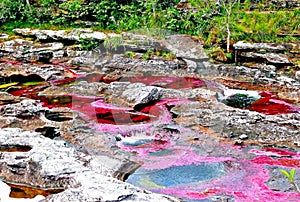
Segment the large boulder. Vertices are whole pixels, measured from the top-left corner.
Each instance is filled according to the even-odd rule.
[[[134,186],[111,177],[118,168],[124,165],[125,161],[120,160],[107,156],[93,157],[87,154],[80,152],[73,146],[63,140],[54,140],[41,136],[39,132],[26,131],[16,128],[11,128],[7,129],[0,129],[0,146],[1,150],[0,161],[0,174],[5,181],[16,182],[30,185],[30,186],[48,189],[61,189],[63,192],[46,197],[45,201],[121,201],[125,199],[129,200],[148,201],[180,201],[171,197],[153,193],[134,187]]]

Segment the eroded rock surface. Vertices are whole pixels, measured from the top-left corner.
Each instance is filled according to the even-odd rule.
[[[0,129],[0,135],[1,156],[0,161],[1,175],[5,180],[28,184],[35,186],[51,188],[62,188],[67,189],[59,194],[47,197],[44,201],[65,201],[63,200],[82,201],[90,200],[112,201],[110,200],[120,201],[125,199],[150,201],[154,200],[165,201],[179,201],[174,198],[170,197],[143,191],[131,185],[118,180],[111,177],[117,165],[114,159],[109,164],[110,158],[105,156],[105,161],[101,161],[101,158],[93,157],[78,151],[71,145],[63,140],[53,140],[43,137],[39,133],[30,131],[23,131],[17,128],[11,128],[9,129]],[[10,152],[10,149],[15,149],[19,152]],[[89,165],[94,161],[94,166]],[[113,166],[111,169],[109,166]]]

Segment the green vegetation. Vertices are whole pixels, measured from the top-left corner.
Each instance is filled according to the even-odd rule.
[[[116,0],[70,0],[59,3],[55,0],[2,0],[0,7],[0,18],[1,30],[11,33],[11,29],[25,27],[54,29],[69,28],[83,26],[80,22],[89,21],[93,22],[85,25],[97,30],[112,30],[116,32],[145,28],[160,28],[169,30],[180,33],[192,34],[202,40],[207,48],[222,46],[228,53],[230,44],[236,41],[243,40],[258,42],[271,42],[290,41],[299,40],[292,35],[300,33],[300,9],[296,8],[292,9],[271,7],[264,8],[261,3],[256,10],[250,11],[250,1],[247,0],[241,3],[237,0],[231,0],[226,3],[222,0],[219,6],[215,4],[215,0],[198,1],[200,0],[189,0],[189,9],[174,8],[180,0],[128,0],[124,1]],[[84,44],[84,48],[88,49],[92,47],[92,44]],[[288,36],[278,38],[277,34],[285,34]]]
[[[240,108],[244,109],[249,107],[252,103],[258,100],[258,98],[250,96],[246,94],[242,94],[238,93],[232,96],[228,97],[225,101],[225,103],[229,106],[233,107]]]
[[[294,178],[295,172],[295,168],[294,168],[289,172],[288,172],[285,170],[280,170],[286,177],[289,181],[295,188],[298,193],[300,193],[300,190],[296,183],[295,184]]]

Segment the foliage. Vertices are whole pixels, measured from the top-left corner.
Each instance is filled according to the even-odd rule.
[[[130,51],[126,51],[125,54],[126,57],[130,58],[134,58],[136,55],[134,52]]]
[[[295,168],[294,168],[289,172],[288,172],[285,170],[280,170],[286,177],[293,186],[294,186],[298,193],[300,193],[300,190],[296,183],[295,184],[294,178],[295,172]]]
[[[300,8],[289,9],[270,7],[266,8],[261,6],[251,11],[251,0],[245,0],[243,4],[238,1],[230,6],[230,20],[228,20],[228,4],[223,4],[217,5],[215,0],[210,0],[203,1],[195,0],[189,0],[190,9],[178,9],[173,6],[179,4],[179,0],[136,0],[132,1],[128,0],[124,1],[116,0],[70,0],[66,1],[46,0],[2,0],[0,7],[0,18],[1,30],[8,31],[18,27],[74,27],[76,21],[90,21],[97,22],[98,25],[93,27],[94,29],[107,30],[122,31],[138,29],[142,27],[147,28],[160,28],[170,30],[179,33],[184,33],[194,35],[204,39],[205,47],[209,48],[216,44],[221,47],[225,44],[228,36],[228,26],[230,29],[230,43],[240,40],[244,40],[256,42],[263,42],[292,41],[297,39],[290,36],[278,38],[277,35],[282,33],[291,34],[300,34]],[[259,11],[264,9],[264,13]]]
[[[232,96],[228,97],[225,101],[225,102],[228,106],[240,108],[247,108],[254,102],[258,100],[258,98],[250,96],[246,94],[242,94],[238,93]]]
[[[91,50],[96,48],[99,47],[102,42],[98,40],[93,40],[86,38],[80,38],[80,49],[83,50]]]

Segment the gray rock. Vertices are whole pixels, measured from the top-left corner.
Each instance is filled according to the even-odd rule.
[[[0,92],[0,105],[5,104],[10,104],[18,102],[24,99],[24,98],[16,96],[11,95],[11,94],[4,92]]]
[[[135,83],[127,86],[127,89],[122,93],[121,97],[125,99],[128,103],[130,103],[134,106],[142,104],[146,104],[151,102],[159,100],[162,97],[163,93],[162,88],[151,86],[141,86],[141,85],[137,83],[136,85]]]
[[[179,57],[199,62],[208,61],[209,59],[202,46],[202,44],[196,41],[189,36],[185,35],[171,35],[173,36],[168,36],[164,39],[166,40],[161,40],[160,43],[163,49],[165,48],[170,52],[171,52],[175,53],[177,57]]]
[[[4,116],[11,116],[19,118],[31,118],[37,116],[39,116],[44,110],[44,109],[37,101],[33,100],[24,100],[22,101],[14,104],[6,105],[1,108],[0,114]]]
[[[24,29],[14,29],[13,31],[17,34],[19,34],[23,36],[27,36],[34,37],[41,41],[50,41],[48,40],[57,41],[74,41],[78,42],[82,39],[95,40],[99,40],[101,41],[106,39],[107,35],[102,32],[96,32],[90,29],[83,29],[79,28],[77,29],[73,29],[69,32],[62,30],[55,31],[53,30],[33,30],[26,28]]]
[[[300,80],[300,71],[296,71],[295,73],[295,77],[299,82]]]
[[[105,90],[106,89],[108,85],[104,83],[100,82],[95,82],[89,83],[86,81],[79,81],[75,84],[73,84],[66,86],[53,86],[49,87],[43,91],[39,92],[39,95],[42,96],[52,96],[56,95],[56,96],[60,95],[73,94],[89,96],[101,96],[101,92]]]
[[[179,117],[175,119],[176,122],[186,126],[198,125],[209,128],[216,132],[221,137],[231,138],[232,133],[236,134],[236,136],[240,136],[247,133],[248,139],[243,141],[254,140],[263,143],[270,144],[280,142],[292,142],[300,140],[300,136],[299,132],[300,128],[300,114],[296,113],[292,114],[266,115],[251,111],[231,108],[223,105],[214,101],[206,102],[202,103],[198,102],[192,102],[178,105],[171,109],[172,113]]]
[[[0,33],[0,39],[5,39],[9,38],[9,35],[8,34]]]
[[[4,180],[27,184],[44,188],[62,188],[66,190],[58,194],[48,196],[44,201],[109,201],[121,201],[125,199],[129,200],[146,201],[180,201],[171,197],[145,191],[111,177],[116,169],[114,166],[122,166],[124,161],[113,159],[111,164],[111,158],[107,157],[102,157],[98,159],[93,159],[93,157],[77,151],[73,146],[62,140],[53,140],[43,137],[39,133],[30,131],[23,131],[17,128],[11,128],[7,129],[0,129],[0,146],[2,150],[0,157],[0,174]],[[13,149],[19,152],[10,152]]]
[[[265,53],[265,54],[250,52],[245,52],[241,54],[241,56],[247,58],[249,61],[250,57],[253,61],[260,60],[265,60],[269,63],[274,64],[288,65],[292,65],[292,64],[287,57],[288,56],[282,55],[281,55],[274,53]]]
[[[245,50],[249,51],[253,50],[264,53],[265,52],[282,52],[286,50],[286,48],[284,46],[273,43],[246,43],[242,41],[240,41],[236,43],[232,46],[236,49],[234,50]]]
[[[41,44],[35,43],[32,41],[25,40],[21,39],[13,39],[15,40],[8,41],[1,43],[0,44],[0,51],[1,53],[2,51],[5,56],[10,57],[12,56],[17,59],[23,61],[40,61],[49,62],[51,58],[52,59],[54,50],[55,51],[59,51],[63,49],[63,44],[61,43],[47,43]]]
[[[77,188],[70,188],[63,192],[48,197],[43,201],[51,202],[55,202],[72,201],[76,202],[89,201],[101,201],[105,202],[118,201],[153,201],[174,202],[181,201],[170,196],[163,195],[151,193],[151,192],[139,189],[130,184],[119,181],[113,178],[111,178],[92,172],[86,172],[82,173],[77,173],[74,177],[76,181],[81,182],[81,186]]]

